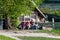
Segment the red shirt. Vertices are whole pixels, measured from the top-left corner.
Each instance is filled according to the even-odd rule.
[[[28,20],[25,24],[25,25],[29,25],[30,23]]]

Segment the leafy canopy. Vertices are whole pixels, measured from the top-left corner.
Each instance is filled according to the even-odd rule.
[[[22,14],[29,14],[33,11],[31,10],[34,10],[35,7],[34,6],[30,1],[31,0],[0,0],[0,14],[6,15],[5,14],[11,17],[17,17],[21,15]],[[42,4],[42,0],[33,0],[37,5],[38,6],[41,2]]]
[[[29,15],[35,8],[35,6],[33,5],[34,4],[29,1],[31,0],[0,0],[0,17],[2,18],[3,15],[5,15],[4,18],[5,20],[5,16],[10,17],[12,22],[12,26],[13,24],[15,28],[16,24],[18,24],[17,19],[17,17],[22,16],[20,15],[25,14]],[[42,4],[42,0],[33,0],[37,5],[38,7],[41,2]]]

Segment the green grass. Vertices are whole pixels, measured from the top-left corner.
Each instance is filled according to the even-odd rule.
[[[60,39],[50,38],[38,37],[19,37],[20,39],[25,40],[60,40]]]
[[[0,36],[0,40],[16,40],[12,38],[11,38],[1,35]]]
[[[60,30],[51,30],[52,33],[56,35],[59,35],[60,37]]]
[[[60,34],[60,30],[54,30],[50,31],[52,32]]]
[[[33,30],[33,33],[50,33],[52,31],[46,30]]]
[[[60,35],[60,30],[50,30],[52,31],[46,30],[34,30],[31,32],[35,33],[48,33],[56,35]],[[32,31],[28,31],[30,32]]]

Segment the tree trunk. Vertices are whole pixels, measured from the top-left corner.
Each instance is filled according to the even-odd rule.
[[[9,28],[12,28],[11,24],[10,19],[11,18],[7,17],[7,23]]]
[[[10,21],[10,18],[6,15],[3,17],[5,18],[4,21],[3,28],[6,29],[12,28]]]

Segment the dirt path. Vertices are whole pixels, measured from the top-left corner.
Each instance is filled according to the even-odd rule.
[[[53,38],[59,38],[60,40],[60,36],[55,36],[51,34],[45,33],[30,33],[27,31],[0,31],[0,35],[4,35],[10,37],[20,40],[22,39],[18,39],[17,36],[25,36],[36,37],[42,37]]]
[[[0,30],[0,35],[2,35],[12,38],[18,40],[22,40],[12,35],[14,34],[12,31]]]

